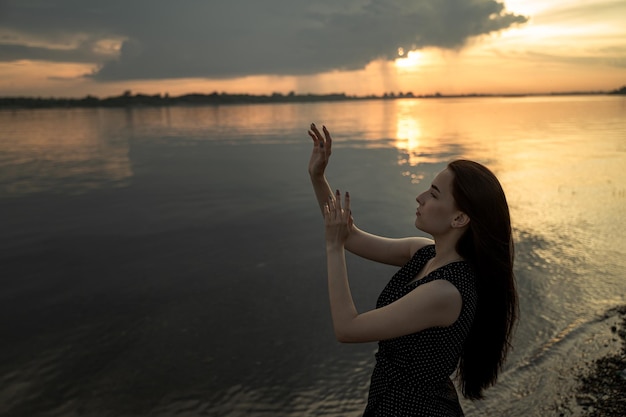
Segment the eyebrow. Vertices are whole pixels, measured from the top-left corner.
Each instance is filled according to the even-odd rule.
[[[440,189],[435,185],[433,184],[431,184],[431,188],[435,189],[437,192],[441,193]]]

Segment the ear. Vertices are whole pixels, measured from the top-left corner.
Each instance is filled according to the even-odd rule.
[[[451,226],[454,228],[462,228],[466,226],[470,223],[470,219],[468,215],[467,214],[463,212],[459,212],[454,218],[452,222],[451,221]]]

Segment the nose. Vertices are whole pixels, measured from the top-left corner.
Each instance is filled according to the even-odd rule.
[[[429,190],[425,190],[425,191],[418,195],[416,198],[417,203],[421,206],[423,206],[430,196]]]

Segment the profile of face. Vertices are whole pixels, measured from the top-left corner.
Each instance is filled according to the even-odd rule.
[[[469,223],[469,217],[458,208],[453,195],[453,186],[454,174],[448,167],[436,176],[432,183],[430,188],[417,196],[416,200],[419,205],[416,212],[415,226],[424,232],[434,236],[441,236],[449,232],[454,229],[463,227]]]

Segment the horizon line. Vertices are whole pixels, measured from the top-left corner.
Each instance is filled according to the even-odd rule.
[[[380,94],[367,94],[363,95],[355,94],[350,94],[343,92],[321,93],[297,93],[291,90],[287,93],[277,92],[257,94],[247,93],[235,93],[223,91],[219,93],[216,89],[210,93],[192,92],[185,93],[178,95],[170,95],[168,92],[151,94],[140,92],[132,94],[132,90],[126,90],[122,93],[118,95],[111,95],[103,97],[89,93],[81,96],[58,96],[12,95],[0,96],[0,99],[24,99],[47,100],[76,100],[93,99],[104,100],[112,98],[153,97],[151,98],[172,99],[193,96],[205,96],[210,97],[221,96],[270,98],[287,97],[309,97],[342,96],[349,98],[401,98],[412,97],[416,98],[445,97],[461,97],[484,96],[502,97],[505,96],[541,96],[564,95],[607,94],[626,92],[626,85],[612,90],[576,90],[564,91],[512,93],[481,93],[477,92],[448,94],[437,91],[433,93],[420,94],[416,94],[411,91],[391,91]]]
[[[149,106],[160,107],[182,105],[226,105],[249,104],[275,104],[313,102],[338,101],[416,99],[475,98],[504,97],[542,97],[596,95],[626,95],[626,84],[623,87],[609,91],[604,90],[596,91],[579,91],[535,93],[501,93],[497,94],[485,93],[453,94],[443,94],[439,92],[428,94],[416,95],[412,92],[386,92],[381,95],[348,95],[344,93],[312,94],[313,93],[296,94],[293,90],[286,94],[278,92],[267,94],[261,94],[214,92],[208,94],[204,93],[189,93],[171,97],[168,93],[149,94],[137,93],[133,95],[131,90],[126,90],[120,95],[101,98],[88,94],[80,98],[64,97],[38,97],[12,96],[0,97],[0,108],[11,109],[30,108],[77,107],[116,107]]]

